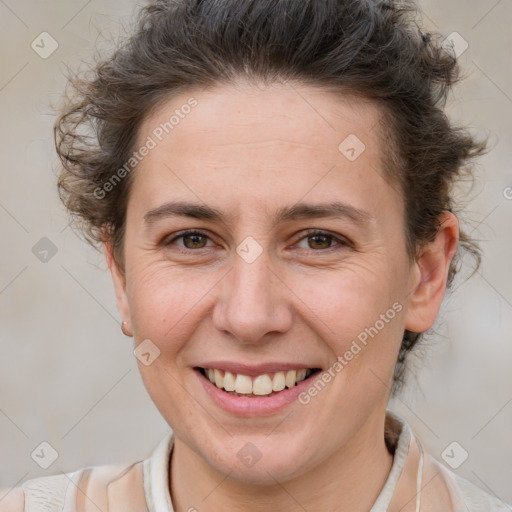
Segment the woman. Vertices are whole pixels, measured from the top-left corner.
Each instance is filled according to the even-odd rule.
[[[124,333],[134,338],[142,379],[152,399],[172,429],[151,456],[128,467],[103,466],[27,481],[0,503],[0,510],[205,512],[222,510],[417,511],[508,511],[505,504],[452,473],[426,453],[404,420],[386,409],[390,394],[400,389],[407,354],[433,324],[462,250],[478,255],[478,248],[459,228],[450,191],[453,182],[486,146],[449,122],[441,107],[458,73],[457,61],[435,36],[421,33],[414,21],[414,7],[389,1],[297,0],[159,0],[142,9],[137,31],[112,57],[97,66],[94,78],[73,81],[77,91],[56,124],[56,146],[63,165],[59,181],[61,197],[89,241],[103,246],[113,280]]]

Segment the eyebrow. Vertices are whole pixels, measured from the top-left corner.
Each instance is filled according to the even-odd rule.
[[[277,213],[274,225],[295,220],[310,218],[346,218],[359,225],[365,225],[372,219],[368,212],[342,202],[333,202],[317,204],[309,203],[298,203],[294,205],[281,208]],[[148,211],[144,216],[144,224],[150,225],[162,219],[178,216],[226,223],[228,216],[216,208],[202,204],[193,203],[185,201],[178,201],[176,202],[168,202]]]

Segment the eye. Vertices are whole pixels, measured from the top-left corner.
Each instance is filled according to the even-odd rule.
[[[304,240],[311,240],[312,242],[308,243],[308,247],[304,248],[318,252],[333,249],[347,247],[351,246],[350,242],[343,238],[337,237],[330,233],[320,230],[309,230],[306,235],[300,239],[300,242]],[[207,248],[207,241],[212,239],[202,231],[194,230],[189,230],[179,233],[171,239],[163,241],[164,246],[176,245],[181,248],[186,252],[193,250],[203,249]],[[177,240],[182,240],[183,244],[177,244]]]
[[[180,233],[176,236],[168,241],[164,241],[164,245],[167,246],[174,244],[184,248],[193,250],[196,249],[202,249],[206,247],[205,242],[210,239],[205,233],[195,230],[190,231],[185,231]],[[183,241],[183,247],[178,244],[175,244],[176,241],[182,239]]]
[[[319,230],[311,230],[299,241],[306,240],[312,240],[312,243],[308,243],[308,247],[305,249],[313,249],[314,251],[327,250],[332,249],[337,247],[332,245],[332,242],[336,242],[339,247],[337,248],[347,247],[351,244],[346,240],[342,238],[337,237],[328,232],[323,231]]]

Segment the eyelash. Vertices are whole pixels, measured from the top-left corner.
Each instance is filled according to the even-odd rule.
[[[333,250],[337,250],[348,247],[352,247],[352,244],[347,240],[336,236],[326,231],[315,229],[307,230],[303,237],[299,239],[297,243],[305,239],[316,236],[323,236],[338,243],[338,247],[334,246],[323,249],[305,249],[314,252],[325,252]],[[178,240],[190,236],[198,235],[211,240],[211,239],[205,232],[198,230],[186,230],[178,234],[169,241],[164,241],[163,244],[166,248]],[[188,254],[194,251],[199,251],[208,248],[206,247],[197,249],[179,248],[180,251]]]

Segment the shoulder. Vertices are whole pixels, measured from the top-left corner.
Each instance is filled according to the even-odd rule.
[[[24,493],[21,487],[16,487],[11,489],[0,489],[0,512],[23,512],[25,507]]]
[[[453,471],[434,458],[430,457],[433,462],[435,473],[440,475],[449,492],[453,508],[456,511],[462,510],[465,512],[511,512],[512,507],[497,496],[489,493]]]
[[[67,511],[96,512],[100,510],[110,510],[109,505],[115,504],[116,509],[125,512],[138,512],[148,509],[146,501],[156,499],[165,503],[169,501],[167,484],[169,460],[174,438],[171,430],[158,444],[151,455],[144,459],[127,464],[90,466],[72,472],[36,478],[25,481],[21,486],[10,489],[0,489],[0,512],[58,512]]]
[[[511,506],[495,496],[491,495],[468,480],[448,470],[459,492],[460,493],[469,512],[478,512],[482,511],[489,512],[510,512],[512,508]]]
[[[410,438],[408,457],[421,461],[413,463],[414,467],[420,467],[423,460],[423,481],[429,483],[422,487],[422,500],[426,506],[425,510],[437,511],[442,510],[449,510],[453,512],[512,512],[512,507],[497,496],[484,490],[471,482],[455,473],[430,453],[423,450],[422,445],[415,436],[405,420],[391,411],[387,411],[386,425],[390,433],[390,440],[395,440],[392,444],[396,444],[397,439],[405,435],[404,439]],[[418,455],[421,451],[425,455],[421,460]],[[451,502],[451,507],[447,506]]]
[[[108,504],[113,502],[128,510],[132,510],[127,503],[137,503],[140,508],[145,504],[142,465],[140,461],[128,466],[95,466],[81,469],[74,472],[31,479],[26,481],[20,486],[4,492],[0,491],[0,512],[18,512],[31,511],[60,512],[65,509],[70,511],[79,510],[89,511],[92,503],[101,510],[107,510]]]
[[[33,510],[58,511],[62,510],[66,493],[67,486],[70,481],[70,475],[58,475],[36,478],[25,481],[21,486],[10,489],[0,490],[0,512],[23,512],[26,510]]]

